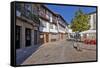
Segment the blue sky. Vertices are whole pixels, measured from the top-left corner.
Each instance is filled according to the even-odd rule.
[[[75,13],[80,7],[84,13],[90,13],[96,11],[96,8],[94,7],[87,7],[73,6],[69,6],[55,5],[46,5],[47,7],[56,13],[61,14],[59,15],[63,15],[62,16],[66,21],[67,23],[68,21],[69,25],[72,19],[73,18],[74,18]]]

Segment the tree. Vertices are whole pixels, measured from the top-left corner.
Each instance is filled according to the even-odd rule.
[[[80,8],[77,12],[76,10],[75,16],[72,20],[71,22],[72,24],[71,25],[72,31],[76,32],[77,31],[81,31],[79,32],[87,30],[91,27],[90,26],[89,22],[90,16],[88,14],[84,14]]]

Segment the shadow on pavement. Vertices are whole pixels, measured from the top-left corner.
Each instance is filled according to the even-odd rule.
[[[36,51],[38,50],[38,48],[42,45],[36,45],[28,47],[27,47],[20,49],[16,50],[16,65],[20,65],[21,64],[30,56]]]

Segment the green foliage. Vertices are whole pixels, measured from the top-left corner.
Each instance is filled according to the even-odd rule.
[[[80,9],[75,13],[75,17],[72,19],[71,24],[72,22],[71,27],[74,32],[79,31],[81,32],[82,31],[88,30],[90,28],[89,19],[90,18],[89,15],[83,13],[81,9]]]
[[[38,15],[36,15],[30,12],[30,16],[34,22],[35,21],[36,23],[40,23],[38,22],[40,21]]]

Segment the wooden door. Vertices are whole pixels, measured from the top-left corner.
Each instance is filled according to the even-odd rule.
[[[30,46],[31,44],[31,29],[27,28],[25,30],[25,34],[26,46]]]
[[[61,39],[63,39],[63,34],[61,32]]]
[[[46,42],[49,42],[49,35],[50,34],[46,33]]]
[[[43,44],[44,42],[44,34],[42,33],[40,33],[40,44]]]
[[[34,44],[37,45],[37,30],[34,30]]]

